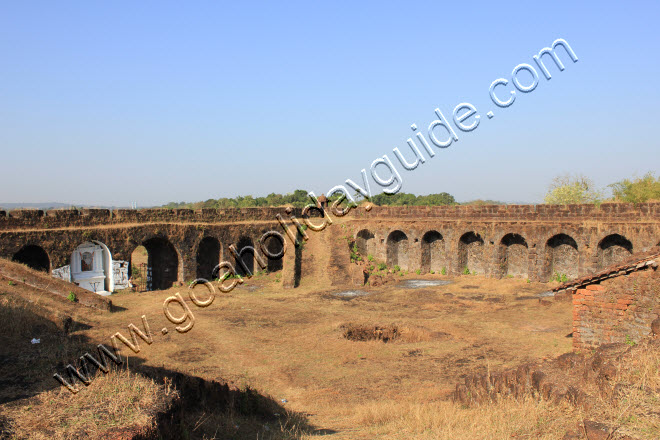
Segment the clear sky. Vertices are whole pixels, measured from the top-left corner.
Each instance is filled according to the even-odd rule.
[[[460,200],[479,198],[512,201],[541,201],[552,176],[566,172],[583,173],[602,186],[630,176],[660,169],[658,122],[660,97],[660,1],[529,2],[315,2],[71,2],[3,2],[0,11],[0,202],[52,202],[126,206],[135,200],[140,206],[251,194],[286,193],[298,188],[324,193],[349,178],[361,183],[359,171],[397,146],[411,158],[406,142],[413,122],[426,131],[438,107],[449,119],[457,103],[472,102],[481,116],[479,128],[469,133],[457,132],[459,140],[413,171],[402,171],[403,191],[420,194],[448,192]],[[515,103],[506,109],[494,106],[489,97],[489,84],[500,77],[510,79],[513,68],[520,63],[534,64],[532,57],[559,37],[568,41],[580,60],[575,64],[559,49],[566,68],[560,73],[548,58],[551,81],[542,76],[534,92],[517,94]],[[521,82],[532,81],[523,71]],[[375,194],[381,187],[370,181]]]

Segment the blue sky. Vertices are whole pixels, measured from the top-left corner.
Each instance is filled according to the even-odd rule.
[[[4,2],[0,8],[0,145],[2,161],[0,202],[34,202],[55,201],[79,204],[126,206],[135,200],[140,206],[250,194],[287,193],[299,188],[322,193],[350,178],[359,182],[361,169],[396,147],[411,155],[406,143],[412,123],[427,128],[437,107],[448,117],[459,102],[471,102],[482,116],[479,128],[469,133],[458,133],[459,140],[413,171],[402,171],[403,191],[421,194],[447,192],[464,201],[477,198],[532,202],[541,201],[551,179],[562,172],[583,173],[602,186],[630,176],[659,171],[660,155],[657,128],[660,68],[658,22],[660,3],[656,2],[410,2],[255,3],[241,2]],[[559,37],[568,40],[580,60],[574,64],[561,52],[566,68],[562,73],[551,65],[552,80],[541,79],[533,93],[518,93],[515,104],[503,110],[493,105],[487,93],[492,80],[509,77],[518,63],[534,64],[532,57]],[[490,120],[484,115],[491,109],[496,116]]]

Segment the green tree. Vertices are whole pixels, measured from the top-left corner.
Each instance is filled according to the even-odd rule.
[[[437,194],[431,194],[423,196],[418,196],[416,202],[415,200],[415,205],[432,206],[447,205],[451,205],[456,204],[455,198],[451,195],[445,192]]]
[[[602,199],[602,192],[596,189],[592,180],[582,175],[577,175],[573,176],[566,174],[554,178],[544,199],[545,203],[550,204],[570,204],[599,203]]]
[[[421,196],[416,196],[413,194],[405,193],[389,194],[381,193],[371,198],[371,201],[378,206],[411,206],[409,205],[425,206],[452,205],[456,203],[455,198],[451,195],[445,192],[437,194],[432,194]]]
[[[627,179],[609,185],[612,189],[614,198],[618,201],[634,203],[643,203],[652,200],[660,200],[660,178],[656,178],[651,171],[641,178]]]

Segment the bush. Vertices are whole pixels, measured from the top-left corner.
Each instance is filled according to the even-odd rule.
[[[68,300],[72,302],[76,302],[77,300],[77,298],[75,294],[71,291],[69,291],[69,293],[67,297]]]
[[[546,204],[571,204],[594,203],[600,203],[602,196],[602,192],[596,189],[592,180],[584,176],[579,175],[573,176],[566,174],[567,175],[558,176],[554,178],[544,199]]]
[[[374,259],[373,255],[370,254],[367,256],[367,260],[370,262],[372,262]]]
[[[379,263],[377,267],[378,267],[379,270],[383,270],[387,269],[387,267],[385,263]]]
[[[633,180],[627,179],[608,185],[611,187],[614,198],[618,201],[634,203],[643,203],[652,200],[660,200],[660,177],[656,178],[653,173],[649,172],[644,176]]]
[[[463,271],[462,274],[465,275],[470,275],[470,271],[468,267],[466,266]]]
[[[416,272],[417,275],[421,275],[421,270],[419,269],[417,269]]]
[[[395,265],[394,267],[394,271],[399,272],[401,271],[401,269],[399,265]]]
[[[446,267],[443,267],[441,271],[442,276],[443,275],[447,275],[447,271]]]

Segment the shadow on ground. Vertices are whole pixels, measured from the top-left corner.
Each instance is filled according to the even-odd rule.
[[[142,439],[205,439],[212,438],[235,439],[294,439],[304,435],[326,435],[336,433],[331,430],[319,429],[309,424],[306,415],[288,410],[282,403],[251,388],[239,389],[228,384],[164,368],[145,365],[145,359],[133,356],[126,360],[126,355],[132,352],[121,346],[124,363],[112,369],[120,369],[130,365],[130,371],[151,379],[157,383],[177,391],[178,397],[170,401],[166,407],[156,409],[152,429],[145,430],[135,426],[112,428],[114,434],[121,434],[123,438]],[[0,306],[0,317],[14,316],[16,321],[10,330],[0,334],[0,344],[3,348],[0,357],[0,414],[8,406],[33,406],[37,395],[58,388],[69,392],[52,377],[56,372],[71,383],[71,378],[66,373],[66,366],[70,363],[81,371],[80,358],[86,352],[98,359],[97,346],[85,335],[69,333],[90,328],[87,324],[71,321],[65,330],[61,326],[26,308],[15,309]],[[0,439],[13,438],[7,429],[12,421],[0,416]],[[76,380],[75,385],[80,389],[79,393],[94,393],[95,380],[87,386]],[[93,375],[103,374],[88,362],[89,372]],[[38,339],[39,343],[31,343],[32,338]],[[103,400],[114,397],[103,395]],[[70,417],[86,416],[81,414]]]

